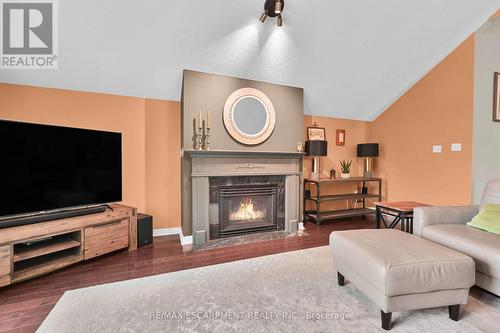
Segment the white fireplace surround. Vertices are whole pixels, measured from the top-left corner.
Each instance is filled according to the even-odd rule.
[[[301,183],[302,153],[290,152],[268,152],[246,151],[208,151],[187,150],[183,152],[191,157],[192,210],[192,232],[194,245],[201,245],[210,240],[209,231],[209,177],[243,176],[258,176],[281,175],[286,177],[285,186],[285,231],[296,232],[301,214]]]

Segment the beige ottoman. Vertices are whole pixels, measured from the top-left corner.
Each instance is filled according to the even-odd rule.
[[[333,254],[334,264],[337,271],[339,285],[344,286],[344,276],[359,290],[381,308],[382,329],[390,330],[392,312],[445,306],[449,306],[449,317],[454,320],[458,320],[460,305],[467,303],[469,288],[475,284],[475,263],[470,257],[427,240],[393,229],[385,229],[377,230],[368,229],[333,232],[330,236],[330,247]]]

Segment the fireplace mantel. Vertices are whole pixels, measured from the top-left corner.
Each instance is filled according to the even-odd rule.
[[[214,157],[237,156],[256,156],[265,157],[269,156],[278,157],[291,157],[302,158],[306,154],[301,152],[287,151],[266,151],[244,150],[200,150],[186,149],[182,152],[192,157],[202,156],[203,157]]]
[[[208,151],[186,150],[184,152],[191,159],[191,182],[192,232],[194,245],[201,245],[210,240],[209,229],[209,205],[210,201],[209,188],[209,177],[257,176],[270,176],[281,175],[286,177],[285,184],[285,231],[296,232],[301,213],[301,206],[300,202],[302,162],[303,153],[289,152],[230,151]]]

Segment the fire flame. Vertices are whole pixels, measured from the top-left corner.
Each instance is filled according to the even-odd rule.
[[[251,198],[245,198],[245,199],[241,201],[238,211],[230,214],[230,219],[234,221],[235,220],[254,220],[261,219],[264,217],[264,213],[262,211],[258,210],[254,210],[254,204]]]

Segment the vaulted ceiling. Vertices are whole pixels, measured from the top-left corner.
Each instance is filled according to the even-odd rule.
[[[487,20],[500,7],[500,0],[285,0],[284,27],[277,28],[274,20],[268,19],[264,25],[258,19],[262,11],[264,0],[225,0],[183,1],[161,0],[136,1],[132,0],[59,0],[59,69],[48,71],[0,70],[0,81],[4,82],[173,100],[180,100],[182,69],[190,69],[302,87],[305,92],[305,113],[310,114],[369,120],[375,118]]]

